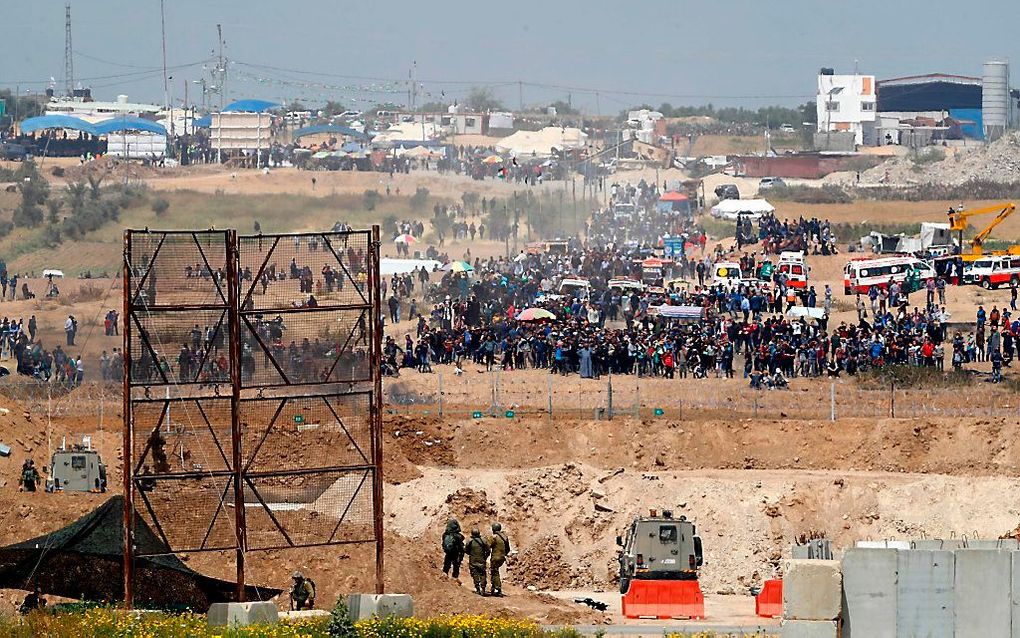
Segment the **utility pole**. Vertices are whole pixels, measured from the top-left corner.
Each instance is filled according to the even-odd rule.
[[[219,163],[222,163],[222,122],[224,103],[226,72],[223,57],[223,47],[222,28],[221,24],[217,24],[219,50],[218,59],[218,70],[220,74],[219,84],[220,100],[220,105],[218,117],[218,151],[217,155]]]
[[[523,104],[523,83],[519,79],[518,83],[519,95],[519,111],[522,113],[524,109]]]
[[[173,130],[174,124],[172,107],[169,97],[169,78],[167,74],[166,34],[165,29],[165,4],[164,0],[160,0],[161,26],[162,62],[162,67],[164,82],[164,108],[168,110],[168,117],[170,125],[171,139],[173,136]]]
[[[73,97],[74,81],[73,58],[72,33],[71,20],[71,6],[69,2],[65,6],[65,88],[68,97]]]

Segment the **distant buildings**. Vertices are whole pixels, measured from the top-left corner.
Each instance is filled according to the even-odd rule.
[[[818,131],[823,133],[840,132],[853,134],[855,145],[873,145],[877,143],[876,128],[876,84],[874,75],[836,75],[832,69],[822,69],[818,77],[816,102]]]

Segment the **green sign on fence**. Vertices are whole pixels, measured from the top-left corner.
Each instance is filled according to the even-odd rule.
[[[657,416],[663,416],[665,411],[661,408],[655,408],[654,411],[654,415]]]
[[[482,418],[483,415],[481,411],[474,411],[472,414],[472,418],[473,418],[477,419]]]
[[[514,418],[515,414],[516,413],[512,410],[508,410],[507,412],[506,410],[505,417],[508,418]]]
[[[1,98],[0,99],[0,117],[4,116],[6,112],[6,103],[5,99]]]
[[[304,419],[303,415],[299,414],[298,414],[294,416],[294,422],[299,425],[304,423]]]

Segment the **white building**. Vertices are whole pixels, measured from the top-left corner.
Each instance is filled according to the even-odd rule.
[[[46,104],[46,115],[55,115],[55,114],[72,116],[93,123],[104,121],[115,117],[132,116],[138,117],[153,116],[161,112],[163,107],[150,104],[136,103],[129,103],[127,95],[118,95],[116,102],[92,101],[86,101],[78,99],[55,98]]]
[[[875,78],[871,75],[837,75],[824,72],[818,76],[817,107],[817,132],[853,132],[858,145],[875,145],[876,127],[876,101]]]

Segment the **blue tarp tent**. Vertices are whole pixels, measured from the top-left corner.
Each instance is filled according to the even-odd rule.
[[[94,125],[84,120],[75,117],[64,115],[46,115],[26,119],[21,122],[20,128],[22,133],[27,134],[41,130],[54,129],[68,129],[82,131],[94,135],[99,135]]]
[[[112,119],[97,123],[94,128],[98,134],[103,135],[114,132],[127,131],[137,131],[148,132],[160,135],[166,136],[167,132],[164,126],[152,121],[136,117],[127,116]]]
[[[361,139],[368,139],[368,136],[352,128],[340,125],[330,124],[319,124],[305,127],[295,130],[292,138],[297,139],[304,136],[325,133],[335,133]]]
[[[281,105],[277,103],[256,99],[246,99],[233,102],[222,109],[225,112],[253,112],[260,113]]]
[[[207,115],[193,120],[192,123],[195,128],[210,128],[212,123],[211,115]]]

